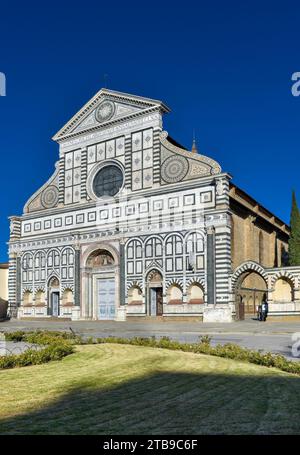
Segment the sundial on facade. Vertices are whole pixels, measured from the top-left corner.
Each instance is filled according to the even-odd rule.
[[[103,101],[99,106],[96,111],[96,117],[97,121],[101,123],[107,121],[111,119],[114,114],[115,108],[114,103],[110,101]]]

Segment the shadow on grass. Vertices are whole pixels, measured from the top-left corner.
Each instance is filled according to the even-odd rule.
[[[103,434],[107,435],[136,434],[268,434],[296,434],[300,432],[299,410],[300,406],[300,378],[270,375],[262,376],[234,376],[219,374],[195,374],[159,372],[123,383],[113,388],[105,389],[87,382],[66,394],[55,402],[29,413],[0,421],[0,434]]]

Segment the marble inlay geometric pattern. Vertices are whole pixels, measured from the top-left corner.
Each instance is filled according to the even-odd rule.
[[[149,301],[148,285],[152,275],[160,273],[163,314],[201,315],[202,305],[189,305],[189,287],[197,279],[205,292],[206,278],[206,241],[207,229],[214,230],[216,238],[216,302],[228,300],[228,272],[230,265],[230,220],[228,206],[229,180],[215,161],[182,148],[163,131],[162,114],[170,111],[162,102],[104,90],[83,107],[53,138],[59,143],[60,153],[56,173],[34,194],[25,208],[25,216],[13,217],[11,229],[10,252],[10,313],[20,317],[57,317],[51,292],[59,293],[59,317],[77,319],[99,319],[99,293],[97,289],[97,277],[115,281],[114,298],[116,319],[136,313],[155,315]],[[124,179],[124,191],[104,203],[90,192],[96,174],[107,166],[117,166],[122,172]],[[114,257],[114,269],[89,271],[88,256],[99,249],[107,249]],[[182,302],[177,305],[169,305],[170,286],[182,292]],[[97,184],[107,192],[114,176],[108,174]],[[27,305],[28,301],[23,292],[32,293],[32,305]],[[132,291],[132,286],[138,286],[138,293]],[[37,304],[40,300],[43,292],[43,305]]]
[[[80,202],[81,180],[81,151],[79,148],[78,150],[72,151],[65,154],[65,173],[64,177],[65,187],[65,196],[64,200],[65,204],[68,204]]]
[[[153,129],[148,129],[146,130],[137,132],[132,135],[132,190],[135,191],[142,189],[151,188],[153,184]]]

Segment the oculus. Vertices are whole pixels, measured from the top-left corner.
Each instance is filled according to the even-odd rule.
[[[181,156],[171,156],[163,162],[161,172],[163,180],[168,183],[175,183],[180,181],[184,179],[187,174],[189,167],[188,161],[185,157]]]
[[[110,120],[114,114],[115,110],[115,106],[113,102],[109,101],[105,101],[101,103],[96,110],[96,112],[95,117],[96,115],[96,120],[100,123]]]
[[[97,198],[100,198],[104,196],[115,196],[119,192],[123,185],[124,179],[122,170],[118,166],[114,165],[109,165],[100,169],[95,176],[93,182],[93,191]]]

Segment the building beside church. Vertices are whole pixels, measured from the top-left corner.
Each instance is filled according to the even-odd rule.
[[[7,263],[0,263],[0,299],[6,301],[8,301],[8,272],[9,264]]]
[[[9,251],[9,311],[12,316],[22,318],[59,318],[105,320],[121,320],[151,317],[202,319],[206,321],[231,321],[233,317],[242,317],[243,312],[254,314],[258,303],[266,292],[270,305],[270,313],[276,315],[300,315],[300,269],[285,266],[290,227],[233,184],[231,176],[213,159],[198,153],[195,144],[191,151],[186,150],[163,130],[163,117],[170,109],[160,101],[109,90],[102,89],[53,137],[59,146],[59,157],[53,175],[25,204],[23,216],[11,216]]]

